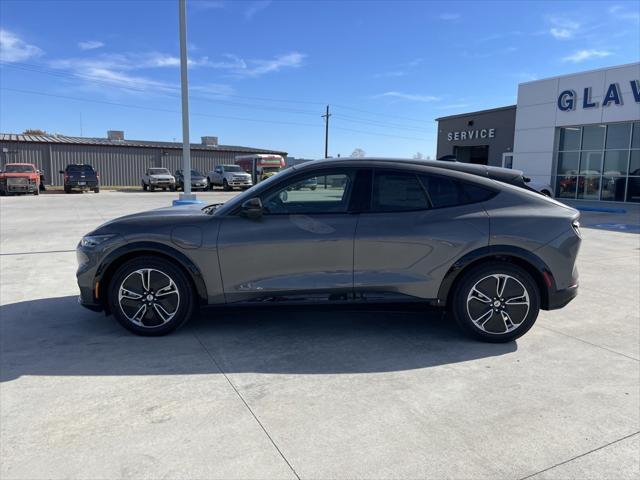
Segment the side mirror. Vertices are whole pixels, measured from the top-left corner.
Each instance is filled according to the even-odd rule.
[[[64,174],[64,170],[59,170],[59,172],[60,174]]]
[[[261,201],[259,197],[254,197],[243,202],[241,206],[241,214],[245,216],[250,219],[256,219],[260,218],[263,214],[263,206]]]

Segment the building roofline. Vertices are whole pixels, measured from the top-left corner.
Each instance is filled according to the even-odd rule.
[[[482,110],[471,112],[452,115],[441,117],[436,118],[435,121],[438,121],[451,119],[465,117],[467,116],[491,113],[499,111],[512,110],[510,109],[516,110],[516,105],[509,105],[511,106],[498,107],[490,109]]]
[[[603,67],[595,69],[582,71],[566,74],[543,78],[519,83],[518,85],[525,85],[545,81],[568,77],[586,74],[598,72],[607,70],[611,70],[633,66],[637,66],[640,67],[640,62],[631,62],[631,63],[606,67]]]
[[[35,143],[48,144],[87,145],[96,146],[119,147],[174,149],[182,150],[182,143],[176,142],[155,141],[141,140],[111,140],[106,138],[90,137],[75,137],[59,135],[31,135],[0,133],[0,142]],[[241,146],[227,145],[208,145],[190,143],[191,150],[227,152],[276,154],[286,156],[287,152],[274,150]]]

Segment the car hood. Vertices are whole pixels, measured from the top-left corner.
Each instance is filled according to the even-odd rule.
[[[191,179],[192,182],[202,182],[206,180],[206,177],[202,176],[192,176]]]
[[[153,174],[154,175],[149,175],[150,178],[162,180],[169,180],[175,178],[171,175],[169,175],[163,174],[159,175]]]
[[[186,217],[191,217],[195,219],[208,216],[206,213],[202,212],[203,204],[194,204],[192,205],[186,205],[171,207],[166,207],[158,209],[140,212],[116,218],[103,224],[95,230],[92,234],[114,233],[121,233],[118,226],[129,224],[141,224],[149,222],[155,222],[171,223],[174,221],[184,221]]]

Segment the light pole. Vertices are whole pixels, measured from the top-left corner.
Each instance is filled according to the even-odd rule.
[[[188,65],[186,35],[186,0],[178,0],[179,6],[179,25],[180,47],[181,94],[182,114],[183,150],[183,160],[182,164],[183,174],[183,193],[180,194],[178,200],[174,200],[173,205],[179,205],[198,203],[202,203],[196,199],[196,195],[191,193],[191,168],[190,149],[189,126],[188,95],[188,78],[187,71]]]

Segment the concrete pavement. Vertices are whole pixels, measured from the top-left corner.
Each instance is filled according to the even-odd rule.
[[[579,261],[581,288],[579,297],[563,310],[542,313],[535,327],[519,341],[498,346],[467,340],[440,312],[413,308],[358,309],[314,308],[208,310],[175,334],[160,338],[138,338],[121,329],[112,318],[82,309],[76,303],[75,246],[80,236],[111,217],[170,204],[175,193],[107,193],[1,198],[0,203],[0,477],[4,479],[71,478],[431,478],[552,479],[563,478],[636,478],[640,471],[640,235],[586,229]],[[234,193],[210,192],[198,195],[212,202],[223,201]]]

